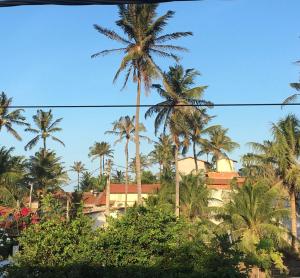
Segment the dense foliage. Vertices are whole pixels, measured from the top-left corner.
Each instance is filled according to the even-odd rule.
[[[54,213],[51,217],[47,216],[38,224],[32,226],[25,230],[20,238],[21,251],[15,258],[16,264],[8,270],[8,277],[50,277],[88,277],[118,275],[117,277],[138,277],[246,277],[245,272],[241,270],[240,263],[245,259],[243,255],[236,247],[236,243],[230,243],[228,235],[214,236],[209,243],[205,241],[208,230],[201,224],[197,223],[187,232],[185,220],[176,220],[173,214],[156,207],[150,206],[146,207],[133,207],[123,216],[117,219],[110,219],[109,226],[105,229],[93,230],[89,219],[80,214],[69,222],[59,217]]]

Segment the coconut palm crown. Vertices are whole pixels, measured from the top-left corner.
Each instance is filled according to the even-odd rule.
[[[80,188],[80,173],[84,172],[85,170],[86,172],[85,165],[80,161],[75,161],[73,165],[72,165],[70,170],[77,173],[77,188],[78,192]]]
[[[105,156],[108,157],[112,157],[113,155],[113,151],[111,148],[109,143],[105,142],[95,142],[94,145],[89,148],[90,151],[88,156],[92,158],[92,160],[99,158],[99,172],[100,178],[102,177],[104,169],[104,162]]]
[[[18,109],[11,111],[9,110],[9,106],[10,108],[12,102],[12,98],[8,98],[4,92],[2,92],[0,96],[0,133],[3,127],[5,127],[8,133],[12,134],[17,140],[21,140],[21,136],[19,134],[13,127],[13,125],[28,126],[28,123],[26,123],[25,118],[21,113],[25,111],[22,109]]]
[[[29,127],[24,130],[37,135],[27,143],[25,147],[25,150],[31,149],[35,146],[36,146],[39,140],[43,140],[43,150],[44,156],[46,155],[47,147],[47,139],[50,138],[55,141],[60,143],[61,145],[65,146],[65,144],[60,139],[53,135],[54,133],[62,131],[62,127],[61,129],[58,125],[62,120],[62,118],[60,118],[55,120],[53,119],[53,115],[51,110],[48,111],[38,110],[36,115],[33,116],[33,121],[37,128],[35,128]]]

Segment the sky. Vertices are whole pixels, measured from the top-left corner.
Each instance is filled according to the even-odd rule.
[[[182,31],[192,31],[194,36],[173,42],[189,49],[189,53],[181,53],[181,64],[186,68],[194,68],[201,72],[196,84],[208,86],[204,98],[215,103],[237,103],[282,102],[284,98],[293,93],[288,83],[299,81],[300,68],[293,63],[300,58],[300,0],[205,0],[199,1],[168,3],[161,4],[158,9],[159,15],[171,9],[176,12],[174,18],[170,20],[165,32]],[[135,85],[130,84],[121,92],[122,78],[114,85],[112,80],[122,56],[115,55],[91,59],[92,54],[101,50],[118,47],[117,43],[109,40],[92,29],[94,23],[121,32],[115,25],[118,15],[116,6],[79,6],[75,7],[53,6],[25,6],[27,7],[0,8],[0,90],[13,98],[13,105],[78,105],[101,104],[135,104]],[[103,134],[112,127],[111,123],[121,116],[134,115],[135,108],[95,108],[91,109],[53,109],[54,118],[63,118],[61,125],[63,131],[56,136],[65,142],[65,148],[54,142],[49,142],[49,148],[54,149],[64,162],[67,170],[76,161],[82,161],[91,172],[98,168],[97,161],[92,162],[88,157],[89,147],[96,141],[109,141],[115,150],[114,163],[121,165],[125,165],[124,144],[113,145],[115,137]],[[212,124],[220,124],[229,129],[229,136],[242,146],[229,155],[237,161],[248,149],[247,142],[253,141],[258,142],[270,137],[270,125],[291,112],[299,116],[298,107],[219,107],[211,110],[211,114],[216,116]],[[24,146],[32,137],[21,129],[17,128],[23,139],[20,143],[4,130],[0,131],[0,144],[10,147],[15,147],[15,154],[29,156],[34,154],[40,145],[30,151],[24,151]],[[161,100],[155,91],[142,97],[141,104],[155,104]],[[154,139],[153,119],[142,119],[147,129],[146,135]],[[157,63],[165,70],[174,63],[170,60],[156,58]],[[141,142],[142,154],[148,154],[153,147],[146,142]],[[27,109],[24,114],[30,123],[37,109]],[[64,188],[71,191],[76,184],[74,173],[70,173],[71,183]],[[130,144],[130,156],[134,157],[134,145]],[[144,115],[145,109],[140,113]]]

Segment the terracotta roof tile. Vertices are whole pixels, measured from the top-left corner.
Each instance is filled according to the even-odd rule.
[[[160,184],[142,184],[142,194],[153,193],[154,193],[160,188]],[[111,184],[110,189],[110,193],[113,194],[120,194],[124,193],[125,195],[125,184]],[[136,184],[129,184],[128,187],[128,194],[137,194],[137,188]]]
[[[82,198],[82,200],[85,206],[100,206],[101,204],[101,199],[104,194],[104,198],[105,197],[104,192],[96,193],[88,192],[84,192]]]

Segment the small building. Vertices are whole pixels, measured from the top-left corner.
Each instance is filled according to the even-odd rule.
[[[93,192],[95,191],[87,192],[83,192],[82,200],[83,202],[83,210],[84,214],[89,215],[94,221],[94,226],[97,227],[104,225],[106,222],[105,210],[106,206],[106,191],[105,188],[103,192]],[[125,184],[110,184],[110,216],[115,217],[119,214],[124,212],[125,204],[126,191],[125,190]],[[138,199],[137,188],[136,184],[129,184],[127,194],[127,203],[128,207],[132,206],[136,203]],[[160,187],[160,184],[142,184],[142,199],[147,199],[151,195],[157,193]]]

